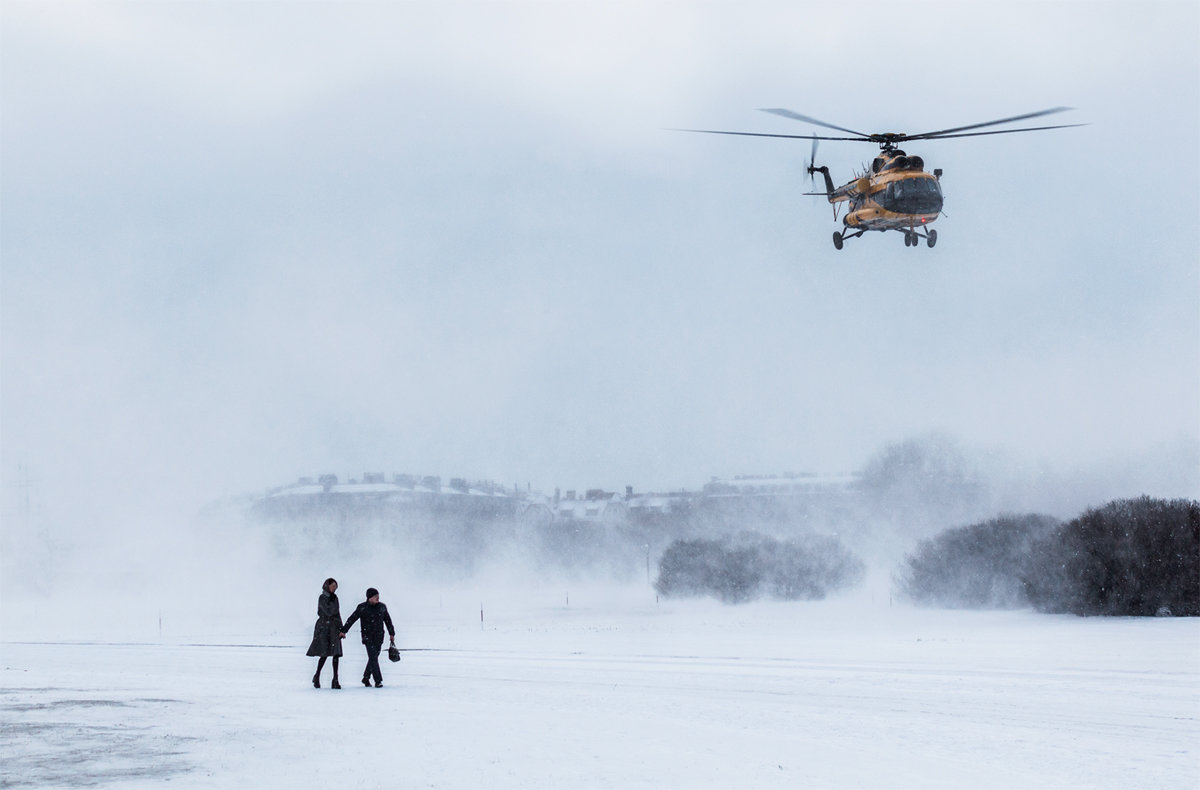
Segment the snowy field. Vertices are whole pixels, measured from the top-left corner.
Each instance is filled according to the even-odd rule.
[[[0,784],[6,787],[423,788],[1195,788],[1200,785],[1200,619],[1086,619],[1021,612],[953,612],[893,606],[886,595],[828,602],[726,606],[707,601],[661,602],[643,587],[531,594],[493,593],[480,623],[481,592],[385,594],[396,621],[404,661],[384,664],[384,688],[361,687],[362,649],[352,634],[342,668],[342,690],[310,686],[315,660],[304,657],[312,623],[289,615],[284,629],[271,622],[275,601],[261,609],[263,631],[210,624],[199,631],[125,642],[112,639],[81,642],[69,619],[60,624],[73,639],[22,638],[22,626],[7,615],[0,657]],[[41,611],[27,610],[29,623],[46,624]]]

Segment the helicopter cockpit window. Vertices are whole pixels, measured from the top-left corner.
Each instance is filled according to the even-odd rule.
[[[940,212],[942,205],[942,195],[939,184],[935,179],[923,178],[908,178],[889,183],[884,191],[876,198],[882,207],[893,212],[907,214],[928,214]]]

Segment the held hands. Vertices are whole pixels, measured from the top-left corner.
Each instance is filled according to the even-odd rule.
[[[346,634],[343,632],[339,632],[339,637],[340,639],[344,639],[346,638]]]

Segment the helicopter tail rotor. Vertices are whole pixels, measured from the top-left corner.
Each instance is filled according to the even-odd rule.
[[[831,198],[834,190],[828,167],[824,166],[817,166],[815,160],[819,139],[822,139],[813,134],[809,160],[807,165],[806,170],[810,178],[810,183],[815,189],[815,174],[820,173],[824,177],[825,192],[811,192],[808,194],[820,194]]]
[[[817,170],[815,163],[815,157],[818,146],[818,138],[814,135],[812,138],[812,143],[809,161],[807,167],[807,172],[810,178],[810,184],[815,183],[815,174]]]
[[[817,166],[815,161],[819,138],[813,134],[810,155],[806,169],[810,179],[810,189],[815,189],[815,173],[821,173],[824,179],[825,191],[821,192],[809,191],[809,195],[822,195],[827,197],[832,205],[835,221],[837,221],[839,205],[832,200],[834,189],[828,167],[824,166]]]

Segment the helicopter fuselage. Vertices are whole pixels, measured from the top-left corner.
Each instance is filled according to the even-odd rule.
[[[909,157],[899,150],[885,152],[875,159],[869,172],[835,189],[826,168],[815,168],[825,175],[828,201],[832,204],[848,203],[843,223],[845,227],[858,230],[894,230],[911,231],[934,222],[941,212],[943,201],[940,185],[940,172],[931,173],[924,171],[921,157]]]

